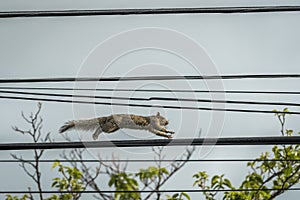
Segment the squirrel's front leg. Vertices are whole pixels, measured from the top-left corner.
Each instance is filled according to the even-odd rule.
[[[150,129],[149,130],[149,131],[159,136],[165,137],[170,139],[173,137],[170,135],[166,134],[166,133],[156,129],[152,128]]]
[[[156,121],[153,125],[152,127],[155,129],[156,129],[165,133],[175,134],[174,133],[176,132],[169,130],[167,130],[164,126],[160,125],[159,121]]]
[[[174,134],[176,132],[169,130],[165,129],[167,128],[162,127],[160,130],[166,133]]]

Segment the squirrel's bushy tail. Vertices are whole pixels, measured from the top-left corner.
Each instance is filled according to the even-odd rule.
[[[75,125],[74,121],[68,121],[70,122],[66,122],[64,125],[60,127],[59,132],[60,133],[62,133],[70,129],[72,129],[76,126]]]
[[[89,131],[97,129],[99,127],[99,123],[97,119],[87,119],[89,120],[84,120],[72,121],[66,122],[59,130],[60,133],[62,133],[64,132],[75,128],[79,130],[84,130]]]

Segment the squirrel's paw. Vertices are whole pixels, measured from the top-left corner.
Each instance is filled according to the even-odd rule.
[[[99,136],[99,134],[95,133],[92,135],[93,140],[97,140]]]
[[[174,137],[171,135],[167,135],[167,138],[172,139]]]

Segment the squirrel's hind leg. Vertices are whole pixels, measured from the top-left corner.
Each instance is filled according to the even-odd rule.
[[[120,129],[116,123],[110,121],[102,125],[102,131],[106,133],[111,133],[116,131]]]
[[[102,130],[100,126],[99,126],[93,134],[92,136],[94,140],[97,140],[99,136],[102,132]]]

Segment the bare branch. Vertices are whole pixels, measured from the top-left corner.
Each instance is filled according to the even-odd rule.
[[[27,168],[25,164],[26,163],[21,163],[20,165],[28,176],[31,178],[37,183],[37,180],[35,176],[35,173],[31,173]]]
[[[25,116],[23,110],[21,113],[22,118],[28,123],[31,124],[31,121]]]
[[[52,140],[50,136],[51,132],[48,132],[43,140],[43,138],[41,138],[42,143],[43,142],[49,142],[47,141],[52,142]]]
[[[41,103],[38,103],[37,108],[38,106],[37,112],[36,110],[35,114],[31,113],[30,117],[32,120],[32,124],[36,124],[36,122],[40,113],[41,109]]]
[[[42,138],[42,132],[41,130],[43,121],[41,117],[39,117],[41,110],[41,103],[38,103],[37,107],[38,107],[37,111],[33,114],[32,112],[29,117],[26,117],[22,111],[21,115],[24,120],[29,124],[30,124],[31,128],[30,130],[24,130],[20,129],[16,126],[12,127],[15,132],[18,132],[24,135],[30,135],[33,142],[44,141],[51,141],[50,137],[50,133],[47,134],[45,138]],[[44,150],[35,150],[33,151],[34,155],[34,162],[25,161],[21,156],[18,156],[14,154],[11,154],[12,157],[17,160],[21,161],[20,167],[21,165],[21,167],[24,171],[36,184],[39,192],[39,196],[40,200],[44,199],[43,198],[42,188],[41,181],[41,173],[39,165],[39,161],[42,156],[44,152]],[[33,171],[29,170],[27,166],[31,166],[32,170]],[[31,192],[30,194],[30,199],[33,199]]]
[[[35,133],[36,141],[40,141],[40,140],[42,133],[41,131],[42,127],[43,126],[38,126],[36,132],[35,130],[36,135]]]
[[[15,126],[13,126],[12,129],[16,132],[18,132],[24,135],[25,134],[31,134],[31,132],[29,129],[28,131],[22,130]]]

